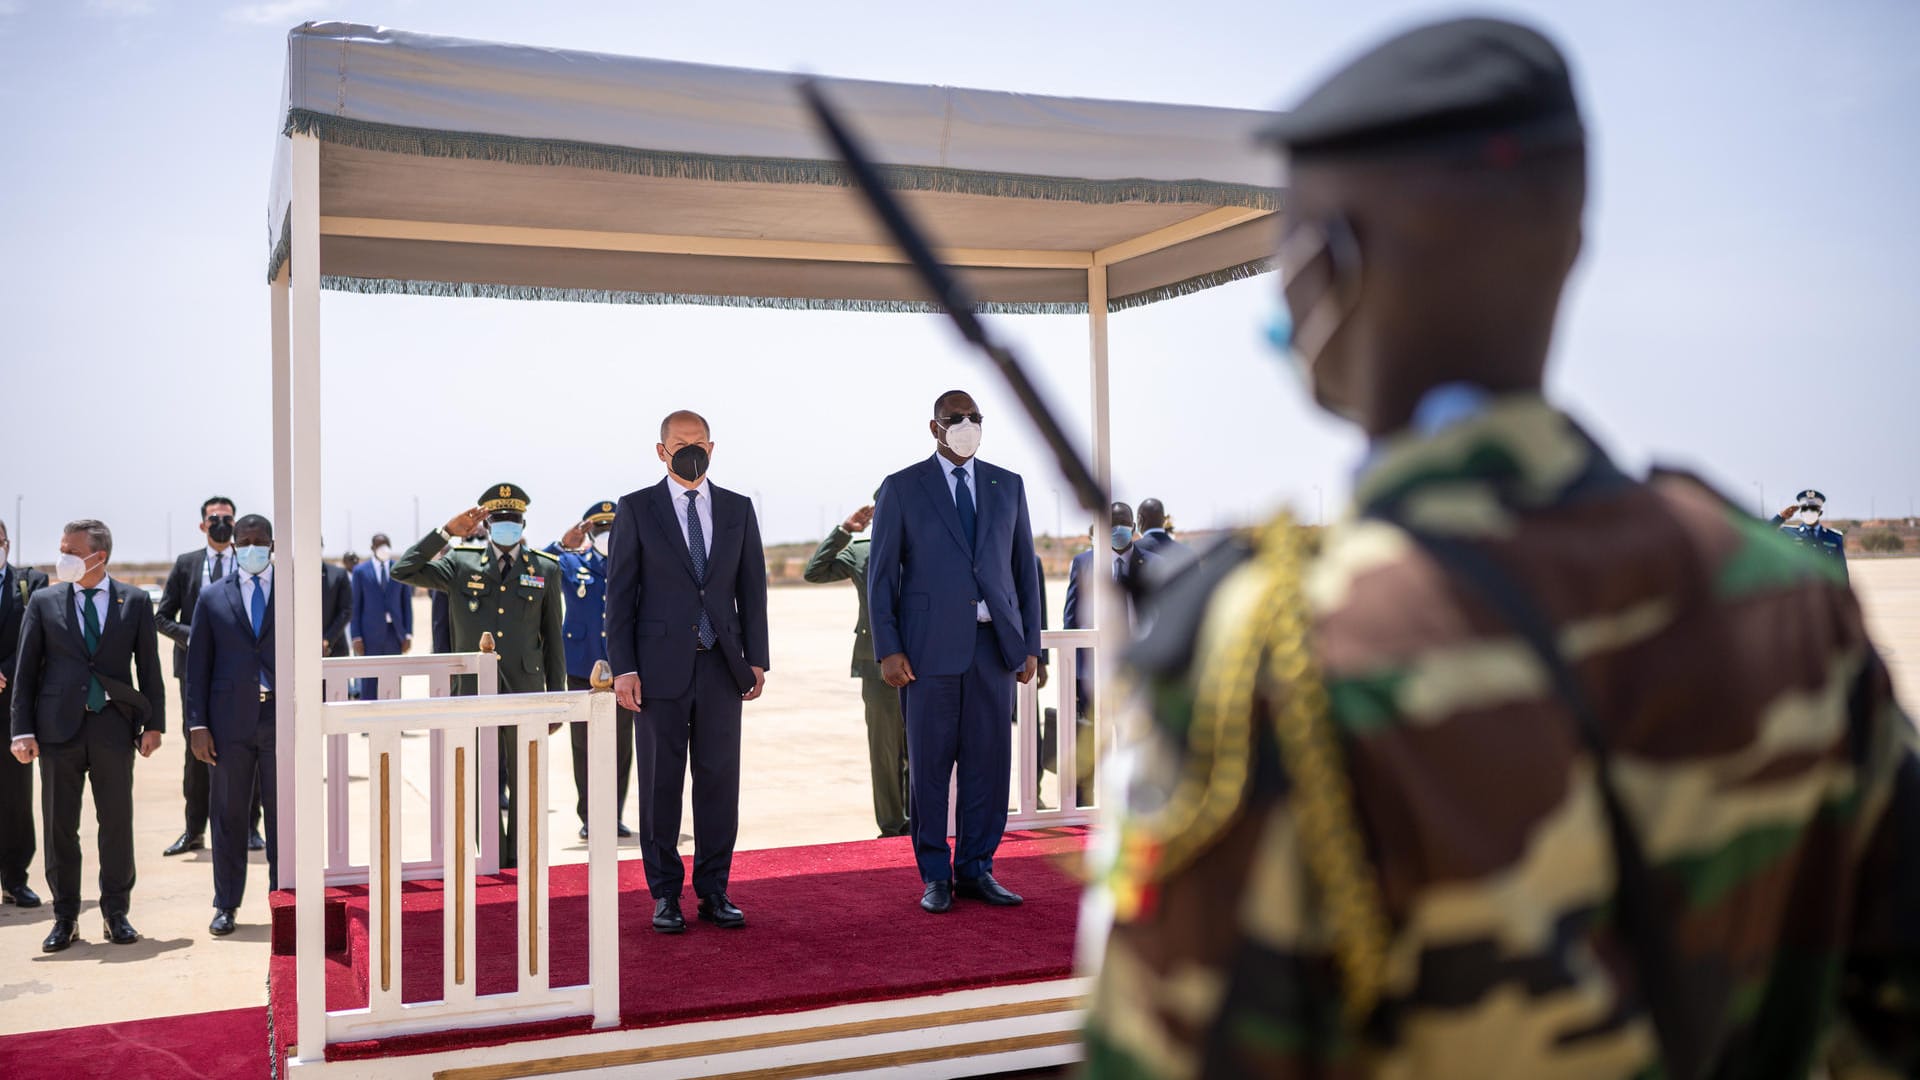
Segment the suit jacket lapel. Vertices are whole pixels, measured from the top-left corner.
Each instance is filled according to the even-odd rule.
[[[76,606],[84,598],[80,592],[80,586],[76,583],[70,583],[65,598],[63,614],[74,639],[83,655],[91,655],[86,646],[84,628]]]
[[[126,592],[131,586],[113,579],[106,592],[106,617],[101,629],[100,640],[102,644],[120,629]]]
[[[973,539],[966,536],[962,529],[956,506],[954,494],[948,487],[945,472],[948,466],[945,458],[937,456],[926,462],[919,476],[923,487],[936,506],[936,511],[952,536],[965,552],[971,555],[973,550]],[[977,491],[975,496],[977,516],[979,507]]]
[[[227,593],[225,601],[240,621],[239,625],[247,630],[251,635],[251,616],[244,599],[245,587],[237,587]],[[238,586],[238,577],[235,582]]]
[[[676,514],[680,508],[676,507],[673,492],[679,488],[664,478],[653,490],[652,506],[659,524],[683,557],[683,565],[687,573],[699,584],[700,579],[694,568],[688,544]]]

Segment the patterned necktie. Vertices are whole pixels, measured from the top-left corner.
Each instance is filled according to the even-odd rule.
[[[687,491],[686,523],[689,552],[696,576],[703,585],[706,581],[708,558],[702,525],[696,508],[697,490]],[[703,602],[699,614],[698,631],[701,647],[710,649],[717,639]]]
[[[223,575],[224,558],[223,553],[216,553],[213,560],[211,574],[211,580],[217,581],[222,579]]]
[[[93,600],[102,590],[96,587],[84,589],[83,615],[85,643],[90,656],[97,652],[101,628],[98,615]],[[104,688],[97,676],[92,676],[89,681],[87,711],[99,712],[104,709],[107,699]]]
[[[966,471],[963,467],[955,466],[951,472],[956,477],[955,496],[956,506],[963,534],[966,538],[970,551],[974,543],[977,518],[975,503],[968,484]]]

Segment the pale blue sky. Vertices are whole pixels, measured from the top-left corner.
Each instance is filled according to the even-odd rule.
[[[0,397],[0,512],[12,527],[16,494],[25,498],[15,557],[49,561],[65,518],[99,515],[115,528],[121,560],[157,559],[190,546],[200,498],[217,491],[263,512],[272,506],[267,297],[261,233],[287,28],[307,18],[339,18],[461,36],[878,79],[1247,107],[1284,106],[1337,62],[1385,33],[1458,6],[1409,0],[1263,3],[722,4],[437,2],[197,3],[184,0],[0,0]],[[1564,311],[1552,389],[1633,467],[1655,460],[1698,468],[1742,503],[1775,509],[1802,485],[1824,488],[1835,516],[1905,513],[1920,491],[1914,303],[1919,296],[1920,6],[1909,2],[1630,2],[1498,4],[1539,24],[1571,52],[1596,148],[1587,248]],[[384,529],[406,544],[417,494],[423,527],[445,520],[487,485],[508,478],[531,490],[530,536],[544,544],[590,503],[657,480],[653,429],[669,408],[700,409],[715,425],[714,482],[757,495],[768,541],[809,539],[861,501],[882,475],[930,451],[923,422],[934,392],[970,386],[989,417],[982,456],[1025,473],[1037,529],[1054,530],[1057,479],[1005,389],[931,317],[324,295],[324,528],[330,553]],[[1273,303],[1270,276],[1112,317],[1113,411],[1119,496],[1157,495],[1191,528],[1233,521],[1289,502],[1308,519],[1343,499],[1359,442],[1315,414],[1257,337]],[[1000,317],[1081,431],[1086,428],[1084,319]],[[1069,533],[1085,524],[1068,504],[1059,516]]]

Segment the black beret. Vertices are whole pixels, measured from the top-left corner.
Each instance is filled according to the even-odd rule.
[[[1530,152],[1578,146],[1585,137],[1566,62],[1557,48],[1536,30],[1501,20],[1470,17],[1420,27],[1390,39],[1346,65],[1263,131],[1263,137],[1284,147],[1295,159],[1320,154],[1406,153],[1483,159],[1504,165]]]

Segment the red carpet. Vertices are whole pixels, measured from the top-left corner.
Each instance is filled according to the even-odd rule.
[[[996,877],[1027,899],[1022,907],[996,910],[976,901],[956,900],[952,913],[936,917],[917,910],[918,880],[907,841],[891,840],[741,852],[734,861],[730,896],[749,916],[746,930],[724,931],[694,920],[693,897],[684,896],[690,930],[678,938],[650,930],[651,904],[639,859],[621,862],[621,1026],[627,1028],[767,1013],[1067,976],[1071,971],[1079,891],[1068,861],[1083,847],[1083,829],[1008,834],[996,858]],[[403,1000],[432,1000],[441,996],[441,893],[437,882],[407,885],[402,902]],[[480,991],[484,994],[512,989],[516,896],[511,873],[483,880],[476,900]],[[584,1032],[591,1026],[586,1018],[336,1044],[328,1054],[335,1060],[486,1045]],[[584,864],[552,869],[550,964],[556,987],[585,981],[587,954]],[[365,890],[329,890],[346,901],[346,952],[328,956],[328,1008],[352,1008],[366,1004],[367,917]],[[268,992],[275,1053],[296,1042],[293,957],[275,953]],[[277,916],[290,916],[291,896],[276,895]]]
[[[267,1010],[261,1006],[200,1014],[191,1014],[0,1037],[0,1076],[12,1080],[73,1080],[90,1077],[110,1077],[114,1080],[197,1080],[204,1077],[267,1077],[269,1062]],[[182,994],[190,996],[192,988],[182,986]]]

